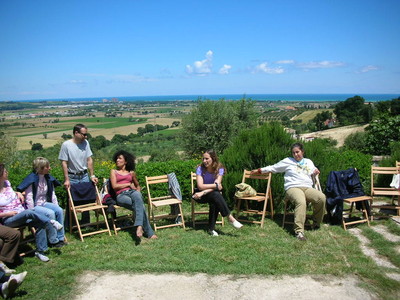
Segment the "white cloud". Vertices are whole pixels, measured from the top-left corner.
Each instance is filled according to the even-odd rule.
[[[316,61],[301,63],[300,63],[296,66],[302,69],[311,69],[330,68],[341,67],[345,65],[343,62],[338,62],[330,61],[324,60],[326,61]]]
[[[68,84],[79,85],[83,85],[87,84],[87,82],[82,80],[71,80],[66,83]]]
[[[281,61],[277,61],[276,64],[293,64],[296,62],[293,60],[279,60]]]
[[[205,76],[211,73],[212,71],[212,65],[213,53],[210,49],[206,54],[206,58],[203,60],[194,62],[193,65],[186,65],[186,73],[201,76]]]
[[[367,73],[367,72],[379,70],[380,69],[376,66],[370,65],[366,66],[365,66],[360,69],[359,72],[356,73]]]
[[[229,74],[230,70],[233,67],[230,65],[224,64],[223,67],[222,66],[219,70],[219,74],[224,74],[222,75]]]
[[[156,79],[139,75],[121,74],[117,74],[119,75],[115,75],[111,76],[111,81],[121,83],[130,83],[147,82],[151,82],[156,81]]]
[[[259,73],[276,74],[280,74],[284,73],[284,70],[281,66],[272,68],[267,65],[269,64],[265,62],[258,65],[254,68],[254,73]]]

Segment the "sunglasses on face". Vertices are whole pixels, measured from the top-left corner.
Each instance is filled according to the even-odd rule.
[[[79,132],[82,136],[87,137],[89,135],[87,133],[83,133]]]

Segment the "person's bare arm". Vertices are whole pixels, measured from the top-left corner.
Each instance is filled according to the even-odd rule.
[[[139,183],[135,172],[132,172],[132,184],[134,185],[131,185],[131,188],[136,190],[140,192],[141,190],[140,184]]]
[[[114,190],[116,192],[127,187],[130,187],[131,183],[117,183],[117,181],[116,177],[115,170],[111,170],[110,173],[110,179],[112,187]]]
[[[92,157],[88,157],[87,160],[88,171],[89,171],[91,181],[95,184],[99,183],[98,182],[98,178],[96,176],[95,178],[94,170],[93,161]]]
[[[64,186],[66,189],[70,188],[70,182],[68,174],[68,163],[67,161],[63,161],[61,162],[64,176]]]

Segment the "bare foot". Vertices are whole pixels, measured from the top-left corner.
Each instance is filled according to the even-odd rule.
[[[136,235],[139,239],[140,238],[142,237],[144,232],[143,233],[143,229],[142,226],[138,226],[136,231]]]
[[[151,236],[150,239],[158,239],[158,235],[157,237],[155,234]]]

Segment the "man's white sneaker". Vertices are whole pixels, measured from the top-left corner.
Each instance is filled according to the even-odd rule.
[[[16,280],[10,277],[8,281],[3,283],[1,288],[1,292],[4,299],[7,299],[14,294],[15,291],[18,287],[19,286]]]
[[[50,260],[47,256],[40,252],[35,252],[35,256],[40,259],[40,260],[44,262],[48,262]]]
[[[50,222],[57,231],[60,231],[63,227],[64,226],[57,221],[55,220],[50,220]]]
[[[27,271],[25,271],[23,272],[18,274],[12,275],[11,274],[10,279],[15,279],[17,281],[18,285],[22,284],[22,283],[24,280],[27,274]]]
[[[219,236],[217,232],[214,230],[210,231],[209,230],[209,234],[212,236]]]
[[[234,228],[239,229],[243,226],[241,223],[236,220],[234,221],[229,223],[234,227]]]

